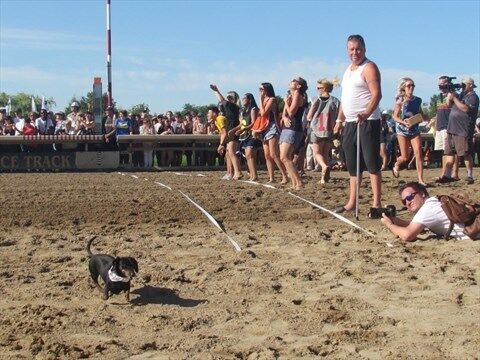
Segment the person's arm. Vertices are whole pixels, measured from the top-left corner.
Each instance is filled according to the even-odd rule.
[[[259,112],[258,108],[255,107],[251,109],[251,120],[250,124],[246,127],[246,129],[250,129],[253,125],[255,121],[258,116]]]
[[[382,214],[382,218],[381,221],[394,235],[398,236],[401,240],[409,242],[415,240],[417,236],[424,228],[423,224],[414,223],[397,218],[396,217],[392,218],[387,217],[385,214]]]
[[[456,105],[458,109],[465,113],[468,113],[470,110],[470,106],[465,102],[465,99],[462,101],[459,99],[457,94],[455,93],[449,93],[447,96],[447,101],[449,101],[449,96],[451,99],[451,103]]]
[[[272,111],[275,103],[275,98],[271,97],[267,99],[265,104],[264,105],[262,101],[260,101],[260,115],[263,116],[267,114],[271,111]]]
[[[400,124],[408,127],[410,125],[405,120],[401,119],[400,115],[401,111],[402,103],[401,101],[396,101],[393,113],[392,112],[392,117],[394,120],[396,122]]]
[[[285,100],[285,104],[284,111],[285,109],[285,114],[290,118],[295,115],[296,112],[301,104],[302,100],[300,93],[298,91],[294,91],[290,98],[290,100],[291,101],[287,101],[289,98],[288,96]]]
[[[221,155],[223,155],[225,153],[227,134],[227,132],[225,127],[223,127],[220,131],[220,143],[217,149],[217,152]]]
[[[211,84],[210,87],[214,92],[216,97],[221,102],[225,101],[225,99],[221,93],[220,93],[218,88],[215,84]]]
[[[339,134],[341,131],[343,127],[343,123],[344,123],[346,118],[345,117],[342,106],[341,102],[339,108],[339,109],[336,121],[334,128],[334,134]]]
[[[380,72],[378,68],[375,63],[371,62],[365,66],[362,74],[371,94],[371,99],[367,105],[365,111],[357,115],[358,121],[360,123],[367,119],[378,106],[382,97],[381,88],[381,77]]]

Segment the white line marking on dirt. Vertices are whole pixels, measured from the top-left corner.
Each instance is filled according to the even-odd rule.
[[[175,175],[184,176],[191,176],[191,174],[180,173],[178,172],[174,172]]]
[[[214,225],[215,226],[225,234],[228,239],[235,249],[237,251],[241,251],[241,249],[237,242],[230,237],[222,228],[216,220],[204,209],[189,197],[189,196],[182,192],[182,191],[178,190],[182,195],[199,209]]]
[[[172,189],[172,188],[164,184],[159,182],[155,182],[155,184],[157,184],[165,188],[166,188],[171,191]]]
[[[132,174],[131,177],[136,179],[140,178],[137,176]]]
[[[313,206],[330,214],[342,221],[360,230],[373,237],[375,235],[370,232],[364,229],[358,225],[342,216],[336,213],[321,206],[303,198],[290,192],[287,193],[294,197],[295,197]]]
[[[239,180],[242,182],[255,185],[260,185],[260,183],[256,182],[257,181],[247,180]]]
[[[268,188],[275,189],[277,188],[272,185],[266,184],[262,184],[263,186]]]

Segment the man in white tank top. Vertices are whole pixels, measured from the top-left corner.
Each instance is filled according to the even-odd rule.
[[[334,210],[338,213],[356,208],[356,160],[357,144],[356,135],[358,123],[360,130],[360,167],[362,173],[365,169],[369,172],[373,195],[372,207],[377,208],[381,207],[381,172],[382,160],[380,156],[380,134],[381,126],[380,122],[381,114],[378,106],[382,96],[381,91],[381,79],[378,67],[365,57],[366,48],[363,38],[359,35],[350,35],[347,41],[347,52],[351,61],[343,76],[341,104],[334,132],[338,134],[344,125],[342,145],[345,153],[346,163],[350,178],[349,198],[346,204]]]

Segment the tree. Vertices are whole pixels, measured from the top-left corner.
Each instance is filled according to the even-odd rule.
[[[187,103],[183,105],[183,110],[182,108],[181,114],[184,115],[192,111],[198,113],[200,113],[204,115],[207,113],[209,107],[212,106],[216,106],[215,104],[205,105],[200,106],[196,105],[192,105],[192,104]]]
[[[81,112],[92,111],[93,107],[93,91],[86,93],[86,96],[82,96],[81,98],[72,97],[64,111],[65,111],[66,114],[71,112],[70,106],[72,102],[76,102],[79,103],[79,112]],[[102,115],[105,111],[107,106],[106,98],[107,100],[107,93],[105,93],[101,96],[103,97],[102,106]],[[116,104],[114,100],[113,102],[113,106],[116,107]]]
[[[427,114],[428,114],[430,118],[436,116],[437,108],[437,102],[441,101],[440,100],[440,95],[438,94],[434,94],[431,98],[430,103]]]
[[[31,111],[31,100],[33,96],[37,111],[41,110],[42,97],[37,95],[29,94],[21,92],[16,94],[8,94],[3,91],[0,95],[0,106],[6,106],[8,102],[8,98],[11,97],[11,109],[12,115],[17,109],[21,109],[24,114],[26,114]],[[56,102],[51,98],[46,98],[47,108],[51,109],[56,106]]]
[[[132,106],[130,110],[129,109],[129,113],[136,114],[138,115],[139,114],[145,109],[147,109],[149,108],[148,104],[143,103],[139,103],[139,104]]]

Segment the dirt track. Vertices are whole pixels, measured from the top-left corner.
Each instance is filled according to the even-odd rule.
[[[220,181],[220,172],[191,173],[180,175],[164,172],[119,174],[113,173],[1,174],[0,243],[0,358],[15,358],[188,359],[258,359],[314,357],[400,359],[405,358],[477,358],[480,351],[479,310],[480,242],[427,239],[404,245],[387,232],[378,221],[364,219],[371,192],[364,185],[360,226],[374,233],[372,237],[289,195],[284,190],[231,181]],[[89,279],[85,244],[95,234],[93,252],[133,256],[139,261],[140,273],[134,280],[130,304],[121,294],[104,301]],[[345,174],[333,173],[334,181],[323,188],[316,184],[318,173],[310,173],[307,185],[298,195],[328,208],[343,204],[347,193]],[[223,233],[213,226],[202,213],[185,199],[177,190],[183,191],[215,217],[243,250],[236,253]],[[383,204],[399,204],[395,191],[399,181],[385,172]],[[480,185],[456,184],[430,188],[431,195],[459,188],[479,199]],[[414,171],[403,171],[403,180],[413,180]],[[428,170],[426,178],[430,182],[439,171]],[[170,192],[155,181],[173,187]]]

